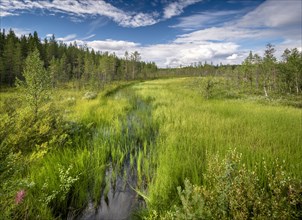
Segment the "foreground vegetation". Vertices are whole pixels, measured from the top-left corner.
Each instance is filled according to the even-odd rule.
[[[180,78],[142,82],[110,84],[98,96],[80,90],[62,89],[52,93],[51,102],[42,106],[35,120],[30,108],[13,105],[1,105],[1,196],[1,217],[7,219],[64,218],[79,214],[91,199],[97,207],[102,195],[109,193],[107,185],[119,175],[126,179],[133,178],[122,169],[128,162],[137,177],[136,190],[146,203],[146,209],[135,213],[141,218],[153,219],[164,218],[168,219],[225,218],[290,218],[297,219],[301,217],[301,181],[302,177],[301,126],[301,109],[284,105],[280,100],[270,100],[255,96],[247,98],[234,89],[231,95],[221,78],[210,78],[217,83],[211,90],[207,91],[208,78]],[[14,89],[1,94],[1,104],[19,95]],[[110,180],[105,175],[106,171],[111,166],[113,171]]]
[[[158,142],[154,153],[156,158],[156,174],[148,188],[150,203],[150,208],[154,210],[151,216],[170,219],[179,218],[183,219],[220,218],[298,218],[301,207],[301,153],[300,149],[301,141],[301,109],[283,106],[279,104],[272,105],[271,100],[264,100],[258,97],[228,99],[230,90],[223,90],[218,86],[213,88],[212,97],[207,99],[204,92],[207,84],[207,79],[186,79],[162,80],[144,83],[136,87],[139,94],[154,100],[153,105],[157,106],[153,113],[154,117],[160,121]],[[173,207],[174,203],[178,204],[177,194],[179,194],[182,206]]]

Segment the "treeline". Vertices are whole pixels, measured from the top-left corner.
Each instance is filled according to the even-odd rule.
[[[200,63],[189,66],[176,68],[158,69],[155,63],[142,62],[140,55],[137,51],[129,53],[126,50],[124,58],[118,58],[115,54],[111,54],[107,52],[97,52],[85,46],[80,46],[75,43],[68,45],[55,39],[55,36],[41,40],[36,32],[27,36],[17,37],[12,29],[6,34],[4,28],[0,33],[0,86],[5,85],[14,86],[16,78],[22,79],[24,64],[26,57],[37,48],[40,54],[40,58],[43,62],[51,78],[52,87],[55,87],[60,84],[72,81],[74,86],[81,88],[88,86],[96,88],[100,88],[107,82],[114,80],[126,80],[143,79],[161,77],[186,76],[220,76],[225,77],[231,86],[252,93],[260,93],[268,96],[273,93],[292,94],[301,94],[302,90],[302,52],[295,48],[291,49],[287,49],[283,52],[282,61],[277,61],[275,54],[275,49],[273,45],[267,44],[266,49],[262,57],[251,52],[241,65],[216,65],[205,63]]]
[[[227,81],[233,88],[237,88],[241,90],[245,90],[246,92],[264,94],[266,97],[273,93],[278,94],[294,94],[301,95],[302,91],[302,52],[296,48],[290,49],[286,49],[283,53],[281,61],[277,61],[275,54],[276,50],[272,44],[267,44],[265,51],[262,57],[257,54],[255,54],[251,51],[241,65],[216,65],[205,63],[204,64],[200,63],[185,67],[165,69],[160,70],[160,75],[173,76],[220,76],[225,77]]]
[[[154,77],[158,67],[153,63],[142,62],[139,53],[136,51],[132,53],[125,52],[125,58],[119,58],[114,54],[110,54],[107,52],[97,52],[84,46],[77,45],[76,42],[68,45],[55,39],[55,36],[41,40],[36,32],[27,36],[17,37],[13,30],[9,30],[8,33],[0,29],[0,85],[14,86],[16,78],[22,79],[22,74],[26,57],[37,48],[40,54],[40,58],[43,62],[45,67],[49,72],[53,86],[71,81],[75,81],[77,86],[82,87],[88,85],[98,87],[111,80],[122,80],[145,79],[150,77]]]

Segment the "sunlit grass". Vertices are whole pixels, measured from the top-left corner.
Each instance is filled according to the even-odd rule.
[[[177,185],[182,185],[185,178],[189,178],[194,184],[203,184],[203,172],[206,172],[207,160],[214,155],[219,155],[222,159],[229,149],[236,149],[243,154],[242,162],[251,168],[264,159],[270,164],[277,158],[286,161],[285,169],[298,179],[302,179],[301,124],[301,110],[291,107],[267,105],[242,99],[235,100],[205,99],[198,91],[186,86],[192,79],[169,79],[142,83],[135,87],[142,97],[152,97],[155,108],[152,114],[160,122],[158,139],[155,154],[159,156],[156,162],[157,167],[156,174],[152,182],[149,186],[149,195],[154,203],[162,202],[168,205],[175,194]],[[266,174],[259,170],[259,175],[263,175],[263,179]]]
[[[28,191],[26,202],[19,210],[26,210],[29,218],[38,214],[47,219],[53,217],[64,218],[71,213],[76,216],[91,200],[97,207],[102,196],[108,193],[110,181],[114,182],[119,175],[127,182],[128,174],[124,168],[129,165],[137,181],[136,191],[146,200],[149,209],[166,210],[179,202],[177,187],[185,185],[185,178],[195,185],[207,185],[208,165],[215,158],[223,160],[231,148],[242,154],[240,166],[244,164],[247,169],[256,170],[261,184],[265,187],[268,171],[273,173],[275,160],[284,161],[284,168],[293,178],[302,179],[302,151],[301,147],[302,115],[301,109],[282,105],[260,99],[237,94],[235,99],[224,97],[226,87],[218,85],[211,98],[205,98],[200,88],[201,78],[178,78],[131,83],[119,83],[106,86],[93,100],[82,99],[86,91],[58,88],[51,97],[57,108],[62,110],[64,120],[74,123],[78,131],[74,135],[71,143],[51,149],[41,147],[26,157],[30,161],[26,166],[23,176],[19,177]],[[8,91],[0,99],[1,104],[17,94],[13,91]],[[15,218],[25,218],[23,214],[18,212]],[[266,170],[261,166],[266,161]],[[110,170],[110,177],[104,175]]]

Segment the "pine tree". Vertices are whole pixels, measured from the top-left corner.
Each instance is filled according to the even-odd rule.
[[[17,79],[17,87],[21,90],[25,97],[24,97],[27,102],[32,109],[34,115],[37,120],[39,110],[45,102],[49,97],[50,82],[50,78],[48,72],[44,68],[43,60],[41,62],[38,49],[35,49],[26,59],[23,74],[25,81],[20,81],[22,80]]]
[[[6,42],[4,46],[3,55],[3,65],[4,72],[3,77],[4,77],[3,81],[9,85],[12,86],[14,83],[15,78],[18,73],[15,71],[18,71],[18,62],[20,61],[16,60],[20,57],[16,57],[16,49],[17,39],[13,31],[11,30],[10,30],[8,35],[7,36]]]
[[[136,78],[139,71],[139,62],[141,58],[139,53],[136,50],[135,52],[131,54],[131,58],[132,72],[132,79],[135,79]]]

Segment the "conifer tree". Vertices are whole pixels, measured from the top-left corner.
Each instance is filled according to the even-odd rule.
[[[38,49],[35,49],[26,59],[23,74],[25,81],[17,80],[17,86],[21,89],[25,99],[31,108],[36,119],[37,119],[39,110],[45,102],[49,97],[50,82],[50,78],[48,72],[44,68],[43,61],[41,61]]]

